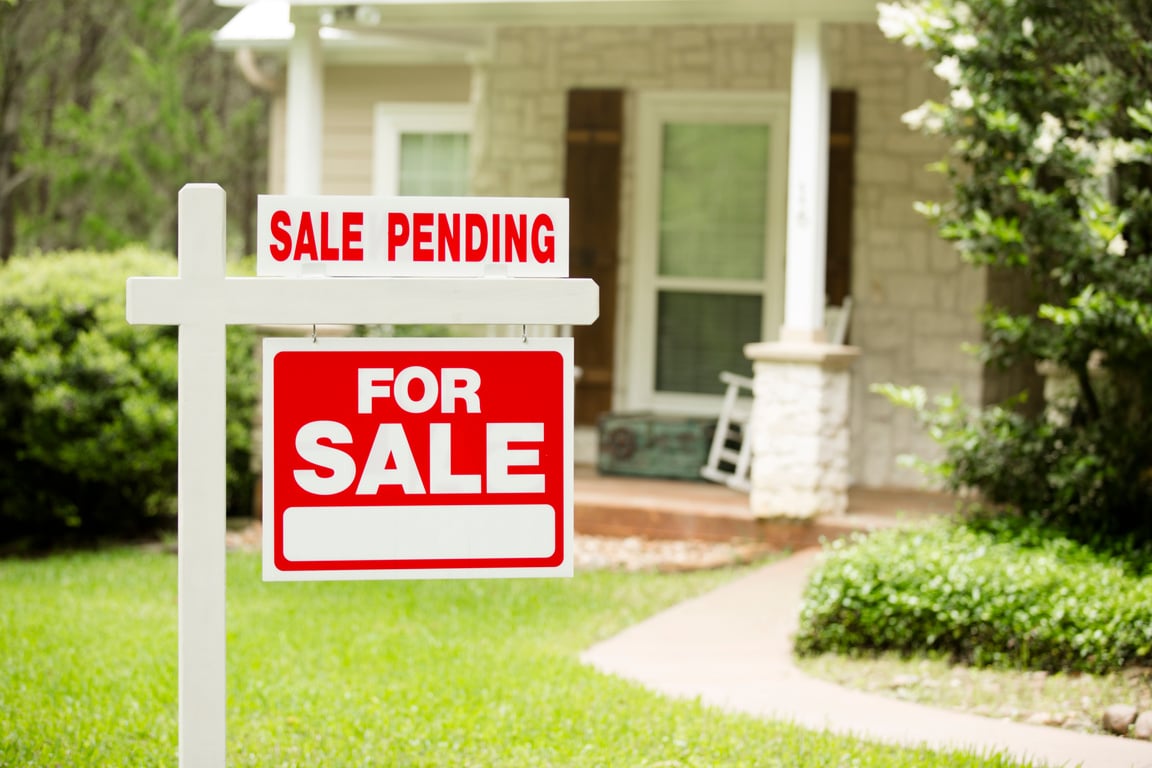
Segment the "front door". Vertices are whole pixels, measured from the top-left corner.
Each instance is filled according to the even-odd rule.
[[[627,400],[630,409],[715,415],[724,386],[718,376],[723,370],[750,376],[750,364],[743,354],[744,344],[775,338],[783,317],[784,232],[788,110],[785,94],[683,92],[639,94],[637,111],[636,142],[634,266]]]

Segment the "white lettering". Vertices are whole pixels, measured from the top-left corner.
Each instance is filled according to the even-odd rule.
[[[487,428],[487,450],[486,457],[487,493],[541,493],[545,491],[545,475],[538,473],[509,473],[510,467],[539,467],[539,449],[511,449],[509,443],[542,442],[544,438],[544,423],[488,423]]]
[[[355,491],[357,495],[375,495],[382,485],[400,485],[406,494],[425,494],[424,485],[412,454],[408,439],[401,424],[380,424],[365,465],[363,473]],[[390,458],[394,467],[388,468]]]
[[[381,382],[389,382],[393,380],[395,370],[391,368],[363,368],[358,370],[358,414],[368,414],[372,412],[373,400],[387,398],[391,393],[391,387]]]
[[[448,367],[441,370],[439,380],[430,369],[420,366],[402,368],[397,376],[394,368],[358,368],[357,413],[362,414],[372,414],[375,399],[394,398],[400,408],[409,413],[426,413],[440,401],[440,413],[456,413],[457,401],[463,401],[465,413],[480,413],[479,389],[481,384],[480,374],[473,369]],[[416,380],[420,382],[416,397],[413,393],[413,384]]]
[[[466,413],[480,413],[480,405],[478,391],[481,381],[477,371],[465,368],[443,368],[441,372],[441,413],[455,413],[455,400],[463,400]]]
[[[473,474],[453,475],[452,470],[451,425],[446,423],[435,423],[430,425],[429,489],[432,494],[449,493],[465,493],[472,494],[479,493],[481,489],[480,476]]]
[[[435,376],[429,369],[419,366],[411,366],[402,370],[395,380],[395,399],[402,409],[409,413],[425,413],[435,405],[439,395],[439,388]],[[412,399],[411,386],[414,379],[420,381],[423,385],[423,391],[418,400]]]
[[[327,477],[312,469],[299,469],[294,471],[294,478],[301,489],[314,495],[331,495],[341,493],[351,485],[356,476],[356,465],[352,457],[337,447],[320,444],[321,439],[337,444],[350,444],[353,438],[347,427],[335,421],[313,421],[301,427],[296,436],[295,447],[300,457],[309,463],[330,470]]]

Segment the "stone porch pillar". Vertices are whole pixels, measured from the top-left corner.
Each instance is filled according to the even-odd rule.
[[[754,403],[750,428],[752,444],[751,509],[756,517],[806,519],[819,515],[846,513],[849,481],[849,431],[850,365],[860,352],[854,348],[825,343],[824,327],[829,109],[829,84],[818,20],[802,19],[795,24],[791,84],[784,326],[779,341],[749,344],[744,349],[754,368]]]
[[[316,9],[293,7],[291,13],[294,33],[289,45],[286,79],[285,114],[285,193],[292,195],[315,195],[321,192],[324,97],[323,78],[323,57],[319,32],[320,22]]]
[[[751,509],[756,517],[806,519],[819,515],[837,515],[846,513],[849,482],[849,434],[850,366],[860,352],[853,347],[816,343],[767,342],[746,345],[744,354],[754,362],[754,402],[750,428],[752,442],[751,486]]]

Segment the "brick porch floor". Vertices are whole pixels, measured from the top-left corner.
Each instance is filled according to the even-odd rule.
[[[591,467],[578,466],[575,475],[575,528],[578,533],[617,536],[635,535],[655,539],[691,539],[717,541],[739,539],[762,541],[776,547],[796,549],[816,544],[822,537],[835,538],[856,531],[865,531],[896,524],[902,520],[947,513],[955,507],[954,498],[941,494],[913,491],[858,488],[850,490],[848,515],[801,522],[756,519],[751,514],[748,495],[714,483],[603,475]]]

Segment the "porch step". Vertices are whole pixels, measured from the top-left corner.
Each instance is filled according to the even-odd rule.
[[[579,467],[575,479],[574,522],[576,533],[617,537],[638,536],[651,539],[680,539],[710,541],[744,540],[763,543],[776,549],[797,549],[818,544],[822,538],[835,539],[857,531],[869,531],[900,524],[904,520],[945,513],[954,507],[949,496],[924,492],[854,489],[849,494],[849,513],[843,516],[821,518],[811,521],[762,520],[751,515],[748,494],[710,483],[688,481],[599,475],[589,468]]]

